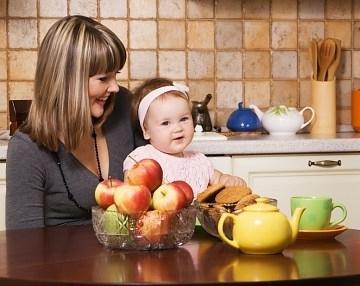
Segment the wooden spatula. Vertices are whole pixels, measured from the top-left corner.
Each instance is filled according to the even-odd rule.
[[[339,66],[341,58],[341,40],[337,39],[333,39],[333,40],[335,43],[336,47],[336,51],[334,60],[330,65],[328,69],[326,80],[330,81],[334,80],[338,66]]]
[[[336,45],[334,41],[332,39],[328,38],[322,42],[320,49],[319,60],[319,71],[318,80],[323,81],[325,81],[325,77],[329,67],[333,61],[335,56],[336,50]]]
[[[310,43],[309,52],[313,74],[312,79],[317,80],[318,72],[318,50],[317,41],[314,39],[312,39]]]

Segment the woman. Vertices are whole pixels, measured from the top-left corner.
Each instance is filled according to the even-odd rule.
[[[40,46],[35,78],[35,93],[27,121],[14,135],[9,142],[7,158],[7,166],[6,225],[7,229],[52,226],[66,224],[79,224],[90,223],[91,207],[95,204],[94,191],[98,183],[110,176],[123,179],[122,164],[128,153],[133,150],[136,144],[130,121],[130,95],[127,89],[117,86],[116,74],[124,66],[126,59],[126,52],[122,43],[113,32],[96,21],[83,16],[69,16],[58,21],[49,30]]]

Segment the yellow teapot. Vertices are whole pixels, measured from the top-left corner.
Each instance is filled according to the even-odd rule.
[[[297,208],[294,213],[290,222],[285,215],[280,212],[278,208],[268,203],[268,198],[257,198],[255,204],[247,206],[239,214],[223,213],[218,223],[218,233],[223,241],[247,254],[272,254],[279,253],[289,245],[295,241],[298,233],[299,222],[305,208]],[[225,234],[223,229],[224,223],[227,218],[231,219],[233,222],[233,239],[228,238]]]

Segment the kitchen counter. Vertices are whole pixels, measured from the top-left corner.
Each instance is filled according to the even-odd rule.
[[[299,134],[292,136],[275,136],[257,133],[242,134],[238,133],[227,137],[227,140],[194,140],[188,148],[188,150],[198,151],[210,155],[224,155],[247,154],[284,154],[295,153],[344,152],[360,152],[360,133],[350,132],[338,133],[333,136],[316,136],[309,134]]]
[[[349,132],[338,133],[334,136],[314,136],[310,134],[299,134],[292,136],[274,136],[257,133],[238,133],[227,137],[222,140],[218,138],[214,140],[204,139],[199,138],[191,143],[187,150],[198,151],[210,155],[223,155],[246,154],[274,154],[295,153],[348,152],[360,152],[360,133]],[[0,140],[0,160],[6,160],[7,144],[8,140]]]

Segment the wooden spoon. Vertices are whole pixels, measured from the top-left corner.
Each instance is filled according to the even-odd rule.
[[[328,69],[332,62],[333,62],[336,51],[336,46],[335,42],[331,39],[328,38],[321,44],[319,58],[319,71],[318,80],[323,81],[325,81],[325,77]]]
[[[327,80],[330,81],[334,80],[338,66],[339,66],[341,58],[341,40],[337,39],[333,39],[334,43],[335,41],[336,49],[335,58],[334,60],[329,67],[328,70],[327,76]]]

